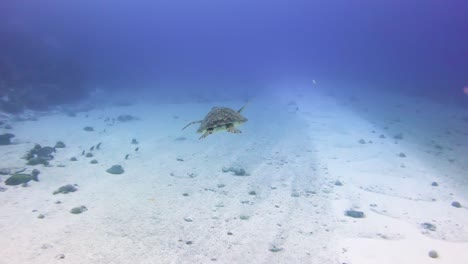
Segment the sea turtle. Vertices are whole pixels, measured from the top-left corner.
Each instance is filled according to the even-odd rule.
[[[193,124],[200,123],[200,126],[196,133],[203,133],[199,139],[202,139],[215,132],[225,130],[232,133],[240,133],[242,132],[234,127],[249,120],[240,114],[246,106],[246,104],[237,111],[226,107],[213,107],[209,113],[205,116],[203,120],[195,121],[191,122],[184,127],[183,130],[189,126]]]

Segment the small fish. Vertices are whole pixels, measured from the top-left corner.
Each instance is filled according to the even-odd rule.
[[[83,150],[81,155],[85,155],[85,150]]]
[[[126,154],[125,159],[127,160],[128,159],[130,154]]]
[[[93,145],[90,149],[90,151],[93,151],[95,147]]]
[[[33,173],[32,175],[28,174],[15,174],[9,177],[5,182],[6,185],[18,185],[22,184],[27,183],[32,180],[39,182],[38,175],[38,173]]]
[[[139,148],[140,147],[136,147],[135,150],[135,152],[138,152]]]
[[[99,142],[96,146],[96,149],[99,150],[102,143],[101,141],[100,144]]]

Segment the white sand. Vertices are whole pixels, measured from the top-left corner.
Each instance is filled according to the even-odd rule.
[[[386,105],[362,99],[358,102],[320,94],[301,96],[293,94],[255,99],[244,112],[250,121],[241,127],[243,134],[218,133],[200,141],[195,133],[196,126],[180,131],[187,122],[203,117],[213,104],[156,105],[144,104],[127,107],[113,107],[98,109],[72,117],[61,114],[45,115],[38,120],[13,123],[16,145],[0,146],[0,168],[23,168],[25,163],[20,157],[36,143],[53,146],[58,139],[64,141],[67,147],[57,151],[51,167],[36,166],[41,171],[40,182],[31,182],[29,187],[2,186],[9,189],[0,193],[0,263],[291,263],[468,263],[468,211],[466,207],[454,208],[449,204],[456,199],[463,205],[468,204],[466,174],[468,170],[466,125],[449,116],[464,114],[421,100],[417,105],[420,112],[414,110],[415,103],[407,98],[385,98]],[[128,113],[140,117],[138,121],[107,125],[103,119]],[[93,152],[99,163],[93,165],[80,153],[102,141],[101,150]],[[79,185],[76,193],[51,195],[56,188],[69,183]],[[220,169],[230,166],[242,166],[251,176],[235,176]],[[352,208],[363,211],[367,217],[358,220],[344,215],[344,211]],[[121,164],[126,172],[121,175],[111,175],[104,171],[114,164]],[[70,209],[84,204],[89,210],[79,215],[69,214]],[[421,226],[425,221],[437,225],[437,231],[424,230]],[[392,136],[401,130],[405,137],[396,144]],[[430,139],[436,139],[445,150],[437,151]],[[293,113],[293,107],[286,105],[293,100],[298,104],[299,112]],[[439,259],[428,258],[429,250],[437,250]],[[140,150],[135,153],[132,138],[139,140]],[[220,103],[238,109],[242,102]],[[81,129],[85,126],[93,126],[97,131],[87,133]],[[361,138],[374,143],[359,144]],[[343,181],[343,186],[334,185],[335,180]],[[439,182],[438,188],[430,186],[433,181]],[[37,219],[38,214],[45,214],[45,219]],[[65,259],[55,259],[60,254],[65,254]],[[240,215],[249,216],[248,220],[241,220]],[[397,157],[403,151],[407,158]],[[68,161],[74,155],[79,161]],[[396,108],[393,100],[402,105]],[[280,252],[270,252],[275,247]]]

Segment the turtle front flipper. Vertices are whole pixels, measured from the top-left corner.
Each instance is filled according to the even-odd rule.
[[[191,122],[181,129],[184,130],[189,126],[193,124],[200,123],[203,121],[202,120],[196,121]]]
[[[246,106],[250,103],[250,100],[249,100],[236,112],[241,113],[242,113],[242,112]]]
[[[227,132],[234,133],[242,133],[242,131],[235,128],[234,125],[230,124],[232,125],[227,125],[226,128]]]
[[[215,131],[212,129],[207,129],[203,135],[199,138],[199,140],[204,138],[213,133]]]

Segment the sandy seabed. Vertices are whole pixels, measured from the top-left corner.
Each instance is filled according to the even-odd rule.
[[[0,186],[7,189],[0,193],[0,264],[39,263],[345,263],[350,264],[383,263],[468,263],[468,132],[467,111],[408,97],[388,96],[377,102],[374,97],[339,97],[332,94],[314,93],[299,96],[292,93],[281,97],[257,98],[242,113],[250,120],[240,127],[242,134],[217,133],[199,141],[195,126],[180,130],[188,122],[200,119],[216,104],[238,109],[243,102],[184,104],[136,104],[124,107],[114,106],[96,108],[72,117],[57,111],[41,115],[36,121],[11,121],[12,129],[1,129],[0,133],[15,133],[14,144],[0,147],[0,168],[40,170],[39,182],[29,182],[27,187],[7,186],[2,182],[10,176],[2,174]],[[62,140],[67,146],[56,151],[50,166],[26,166],[22,156],[35,145],[52,146]],[[67,184],[77,184],[78,192],[52,195],[56,189]],[[140,119],[128,122],[111,121],[121,114],[130,114]],[[125,173],[118,175],[109,174],[105,170],[116,164],[123,166]],[[238,177],[222,168],[244,168],[248,175]],[[350,218],[344,212],[351,209],[364,212],[365,218]],[[80,154],[101,142],[101,149],[92,151],[94,158],[88,158]],[[70,209],[82,205],[89,209],[81,214],[71,214]],[[433,232],[424,227],[424,222],[436,226]],[[461,209],[450,206],[453,201],[461,202]],[[438,252],[438,258],[429,258],[430,250]],[[93,126],[94,132],[83,131],[84,126]],[[90,164],[91,159],[96,159],[98,164]],[[401,132],[403,139],[394,139]],[[131,145],[134,138],[140,143]]]

